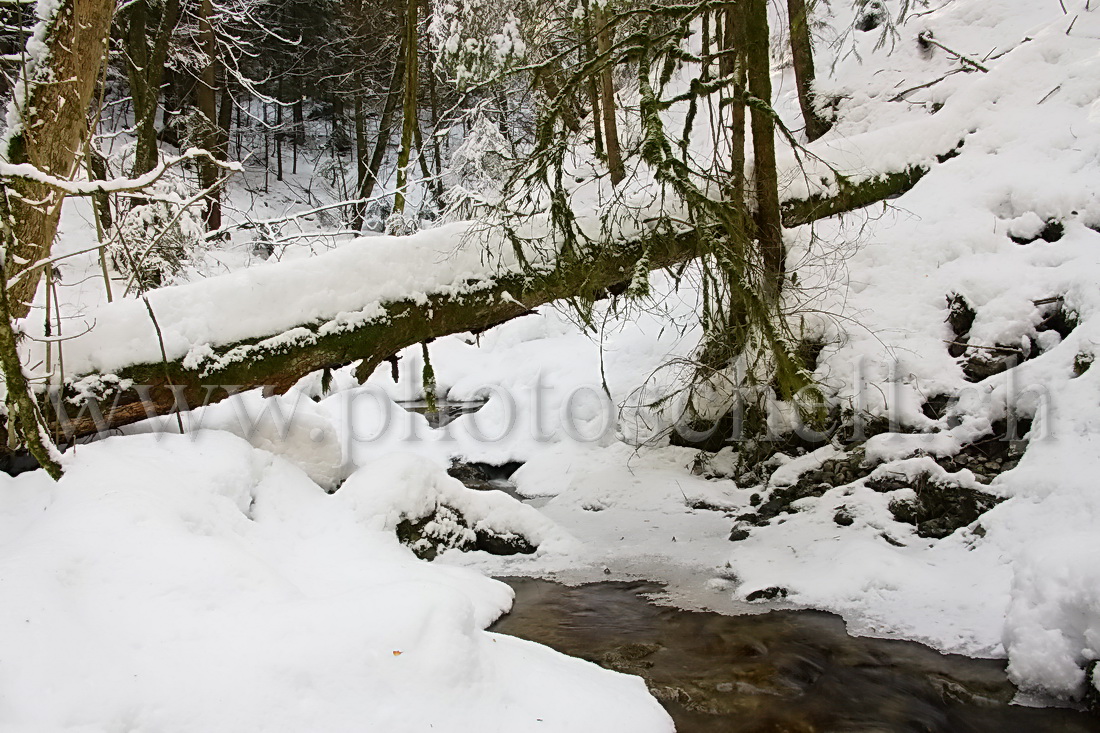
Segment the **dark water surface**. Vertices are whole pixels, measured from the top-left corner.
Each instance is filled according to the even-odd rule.
[[[427,401],[423,400],[408,401],[397,403],[407,411],[421,414],[426,417],[429,427],[433,429],[438,429],[446,426],[462,415],[475,413],[485,405],[485,401],[470,401],[466,402],[437,399],[436,404],[436,410],[432,411]]]
[[[755,616],[725,616],[714,613],[685,611],[648,602],[643,594],[659,592],[660,587],[649,583],[598,583],[573,587],[536,579],[504,579],[517,591],[513,612],[498,621],[490,630],[528,639],[617,670],[642,676],[676,721],[679,733],[824,733],[916,732],[927,733],[1080,733],[1100,731],[1100,718],[1071,710],[1008,705],[1016,692],[1004,675],[1004,662],[943,655],[917,643],[850,637],[838,615],[809,611],[777,611]]]

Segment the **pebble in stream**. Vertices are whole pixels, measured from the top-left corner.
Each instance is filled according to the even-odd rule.
[[[842,619],[832,614],[809,611],[778,611],[750,617],[686,611],[649,603],[643,596],[661,589],[650,583],[599,583],[573,587],[535,579],[505,579],[517,592],[513,611],[493,625],[492,631],[529,639],[613,669],[641,676],[674,717],[679,733],[895,733],[1083,733],[1100,731],[1100,719],[1071,710],[1008,705],[1016,692],[1005,676],[1003,662],[944,655],[916,643],[847,636]]]

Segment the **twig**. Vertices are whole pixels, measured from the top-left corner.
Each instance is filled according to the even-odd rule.
[[[1061,83],[1047,93],[1037,104],[1038,105],[1042,104],[1055,93],[1061,88]]]
[[[1012,348],[993,346],[985,346],[950,340],[945,340],[944,343],[968,348],[985,350],[1018,355],[1021,354],[1021,350]]]
[[[25,333],[22,335],[32,341],[42,343],[46,343],[48,348],[49,344],[73,340],[78,338],[92,331],[94,327],[95,323],[86,326],[86,330],[78,334],[49,336],[35,336]]]
[[[984,73],[988,73],[989,69],[980,63],[969,58],[945,46],[933,38],[929,32],[923,31],[918,36],[919,42],[930,44],[935,46],[954,56],[960,61]]]
[[[905,101],[904,97],[911,92],[930,87],[946,79],[947,77],[956,73],[960,73],[964,69],[953,69],[953,70],[932,81],[915,86],[902,91],[889,100],[890,102]]]
[[[165,158],[151,171],[136,177],[87,181],[74,181],[52,175],[29,163],[19,164],[0,162],[0,177],[9,178],[20,178],[37,182],[58,190],[67,196],[90,196],[100,193],[114,193],[128,191],[139,191],[153,184],[172,168],[185,162],[201,158],[230,173],[236,173],[242,170],[239,164],[217,160],[209,151],[192,148],[180,155]]]
[[[144,302],[155,329],[162,357],[166,380],[170,388],[173,386],[168,368],[168,361],[164,344],[162,333],[150,303],[147,296],[143,295],[142,299]],[[175,414],[181,435],[184,434],[184,428],[179,408],[177,401]]]
[[[311,209],[280,217],[260,220],[251,220],[235,224],[231,224],[205,234],[205,239],[211,239],[233,230],[247,230],[277,224],[283,224],[321,212],[333,209],[368,203],[384,198],[384,194],[367,199],[352,199],[324,205]]]

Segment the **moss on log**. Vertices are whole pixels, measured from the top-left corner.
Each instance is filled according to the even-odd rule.
[[[144,419],[214,403],[241,391],[263,387],[269,394],[287,392],[299,379],[317,370],[338,368],[362,360],[358,374],[369,374],[374,368],[404,348],[450,334],[481,331],[530,312],[535,307],[560,299],[622,292],[622,283],[631,281],[639,265],[652,270],[670,267],[704,254],[706,235],[690,234],[605,245],[581,258],[571,258],[535,275],[509,273],[469,284],[468,291],[460,295],[436,295],[423,299],[404,299],[384,303],[384,317],[337,327],[327,322],[304,323],[282,334],[251,339],[215,348],[213,355],[198,366],[181,360],[131,365],[102,380],[97,400],[74,405],[75,390],[69,386],[44,400],[44,410],[60,443]],[[791,227],[859,208],[909,190],[926,170],[913,168],[854,184],[841,178],[837,195],[783,203],[784,226]]]
[[[923,166],[911,166],[902,171],[885,174],[854,183],[849,178],[837,176],[837,193],[829,195],[815,195],[805,199],[786,201],[781,206],[784,227],[791,228],[836,215],[853,211],[897,196],[909,190],[929,171]]]

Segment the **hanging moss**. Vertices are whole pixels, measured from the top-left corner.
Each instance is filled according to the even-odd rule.
[[[438,411],[436,396],[436,379],[434,369],[431,363],[427,341],[421,343],[423,359],[422,380],[422,386],[429,411],[434,413]]]

